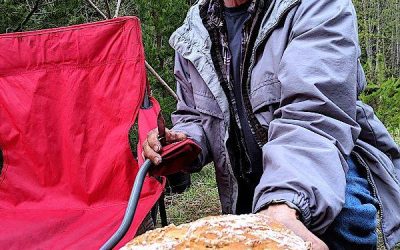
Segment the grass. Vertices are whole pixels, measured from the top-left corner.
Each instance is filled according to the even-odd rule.
[[[209,215],[217,215],[221,214],[221,210],[215,177],[214,168],[212,164],[205,166],[201,172],[192,174],[191,176],[192,180],[192,185],[187,191],[181,194],[177,194],[166,196],[166,205],[169,222],[177,225],[190,222]]]
[[[397,144],[400,144],[400,126],[399,128],[393,129],[391,130],[391,134],[392,134]]]

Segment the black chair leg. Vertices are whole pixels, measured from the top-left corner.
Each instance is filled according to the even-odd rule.
[[[165,205],[165,197],[163,192],[158,201],[159,209],[160,214],[161,224],[163,227],[168,225],[166,210]]]
[[[154,225],[157,225],[157,221],[158,205],[158,200],[151,210],[151,217],[153,221]]]

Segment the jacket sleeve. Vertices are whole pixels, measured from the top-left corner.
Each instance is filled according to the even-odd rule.
[[[346,158],[351,152],[360,130],[356,121],[356,108],[357,62],[359,54],[355,10],[350,0],[333,0],[329,1],[303,1],[295,11],[289,41],[280,63],[278,73],[278,78],[281,84],[281,99],[280,106],[274,114],[276,118],[269,124],[269,141],[263,147],[263,157],[264,173],[256,189],[253,209],[256,213],[271,203],[280,202],[287,202],[296,206],[300,212],[303,223],[316,234],[323,233],[340,211],[344,203],[346,182],[345,175],[347,168]]]
[[[199,112],[196,110],[195,105],[188,67],[189,62],[176,52],[175,57],[175,61],[174,74],[177,81],[177,90],[176,88],[178,99],[177,108],[175,112],[173,112],[172,117],[173,126],[172,130],[179,132],[183,132],[185,134],[200,146],[202,150],[197,160],[193,164],[192,166],[188,166],[184,169],[189,172],[193,172],[200,171],[203,166],[210,162],[209,151],[209,144],[202,125]]]

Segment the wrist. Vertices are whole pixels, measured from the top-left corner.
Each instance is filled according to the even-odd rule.
[[[277,218],[278,217],[282,217],[286,219],[294,219],[298,220],[299,218],[299,214],[297,210],[291,207],[284,203],[279,203],[275,204],[271,204],[265,209],[259,212],[265,214],[271,217]]]

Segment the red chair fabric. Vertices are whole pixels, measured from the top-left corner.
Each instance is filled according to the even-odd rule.
[[[160,112],[160,106],[156,99],[152,97],[149,98],[150,104],[150,108],[144,109],[140,109],[138,117],[138,124],[140,124],[139,129],[138,127],[139,132],[138,135],[138,143],[137,147],[138,157],[139,166],[143,164],[145,159],[143,158],[142,149],[143,144],[145,141],[147,137],[148,132],[149,132],[154,129],[157,128],[157,119],[158,115]]]
[[[165,145],[164,144],[160,153],[162,159],[162,163],[156,166],[151,166],[149,170],[150,175],[158,177],[161,176],[165,176],[177,173],[183,171],[185,171],[187,166],[191,166],[193,162],[197,159],[201,151],[200,146],[195,143],[191,138],[185,138],[187,139],[174,143]],[[165,122],[162,116],[160,118],[160,107],[158,103],[154,98],[150,98],[150,102],[152,107],[151,109],[141,109],[139,113],[138,123],[143,125],[139,127],[138,154],[140,156],[139,160],[139,164],[142,165],[144,161],[142,154],[142,146],[146,139],[149,131],[157,128],[165,130]]]
[[[126,17],[106,21],[63,28],[11,34],[0,35],[0,145],[4,155],[4,165],[0,178],[0,249],[98,249],[114,232],[121,222],[138,168],[138,164],[131,154],[128,138],[128,132],[138,114],[146,86],[144,55],[139,20],[133,17]],[[155,178],[148,177],[145,182],[132,227],[117,247],[121,246],[133,237],[139,225],[161,194],[163,187]]]
[[[185,171],[184,166],[191,166],[193,162],[197,159],[201,151],[201,148],[194,141],[189,138],[184,139],[184,140],[167,145],[163,147],[160,153],[162,160],[161,164],[157,166],[152,166],[149,171],[150,175],[155,176],[165,176],[177,173],[181,171]]]

